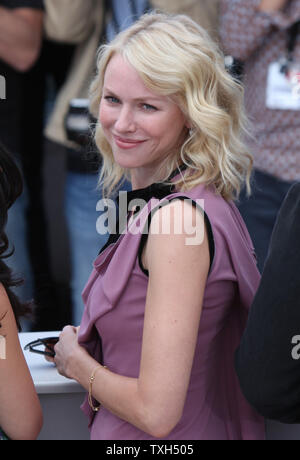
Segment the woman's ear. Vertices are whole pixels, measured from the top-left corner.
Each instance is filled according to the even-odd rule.
[[[193,135],[195,131],[191,122],[187,121],[185,125],[185,126],[188,131],[189,136],[192,137],[192,135]]]
[[[193,124],[190,120],[186,120],[185,126],[188,130],[193,129]]]

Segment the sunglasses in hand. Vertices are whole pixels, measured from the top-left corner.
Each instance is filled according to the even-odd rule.
[[[24,348],[24,350],[29,350],[30,352],[40,354],[54,358],[55,354],[54,349],[55,344],[59,341],[59,337],[47,337],[45,338],[40,338],[27,344]],[[42,345],[45,349],[39,349]]]

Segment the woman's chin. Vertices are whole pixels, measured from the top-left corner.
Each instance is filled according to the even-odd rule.
[[[119,156],[115,156],[114,159],[117,165],[118,164],[121,168],[128,169],[132,169],[137,168],[142,166],[138,163],[139,162],[132,160],[134,159],[126,158],[120,158]]]

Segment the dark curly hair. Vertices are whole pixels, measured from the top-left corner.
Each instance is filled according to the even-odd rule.
[[[21,173],[13,159],[1,142],[0,143],[0,282],[4,287],[6,291],[15,315],[16,320],[19,330],[21,330],[19,318],[31,312],[30,303],[22,303],[15,294],[11,288],[18,286],[24,282],[22,280],[13,278],[11,270],[3,260],[11,256],[14,250],[9,248],[9,242],[5,231],[5,227],[7,222],[8,210],[21,194],[23,189],[23,183]]]

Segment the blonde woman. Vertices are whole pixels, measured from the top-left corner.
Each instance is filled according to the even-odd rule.
[[[60,373],[77,380],[88,392],[83,408],[89,419],[92,439],[262,439],[264,435],[263,421],[248,405],[242,396],[234,373],[233,356],[240,339],[247,316],[247,311],[259,282],[259,278],[250,238],[232,200],[239,192],[242,183],[249,180],[252,160],[241,140],[245,124],[241,88],[224,70],[223,57],[205,31],[192,20],[182,15],[148,14],[100,49],[97,76],[91,88],[91,108],[99,120],[95,139],[104,159],[100,178],[108,198],[124,175],[131,179],[133,190],[119,200],[120,209],[128,202],[128,220],[120,223],[95,261],[94,268],[83,294],[85,310],[80,329],[70,326],[65,327],[55,348],[55,362]]]

